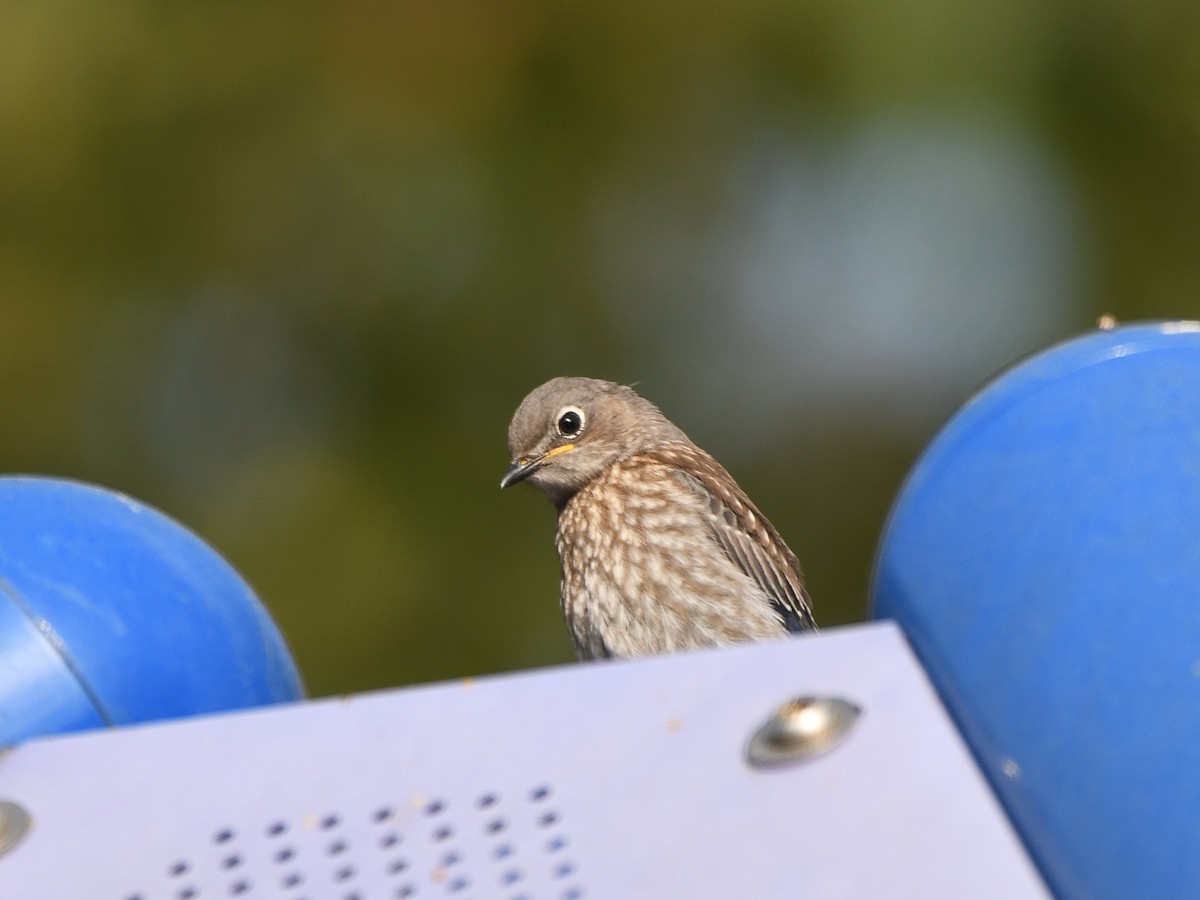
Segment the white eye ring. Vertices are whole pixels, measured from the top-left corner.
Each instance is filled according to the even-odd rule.
[[[555,416],[554,427],[558,435],[567,438],[578,438],[582,433],[586,423],[586,416],[582,410],[574,406],[566,406],[558,411]]]

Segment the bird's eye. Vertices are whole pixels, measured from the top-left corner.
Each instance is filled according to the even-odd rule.
[[[559,434],[565,437],[575,437],[582,432],[584,424],[584,416],[582,411],[574,407],[568,407],[560,411],[556,420],[556,429]]]

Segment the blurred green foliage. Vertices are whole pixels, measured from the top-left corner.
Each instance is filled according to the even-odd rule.
[[[48,0],[7,4],[0,36],[0,412],[0,470],[70,475],[117,488],[157,505],[205,536],[247,576],[288,633],[313,693],[323,694],[564,661],[571,655],[558,612],[552,509],[531,490],[500,492],[508,417],[526,391],[554,374],[585,374],[633,382],[729,467],[801,555],[823,625],[864,617],[872,550],[903,474],[940,420],[1013,351],[929,389],[932,405],[906,425],[838,408],[836,376],[811,380],[830,412],[797,417],[766,380],[757,388],[733,378],[743,361],[720,358],[722,285],[702,299],[655,261],[692,254],[668,240],[643,239],[614,197],[669,208],[686,239],[729,217],[730,179],[758,134],[837,141],[881,119],[981,118],[1031,143],[1053,166],[1077,233],[1079,288],[1050,323],[1015,335],[1021,353],[1090,327],[1101,312],[1122,318],[1200,316],[1200,6],[1178,2],[795,3],[463,2],[229,3]],[[639,249],[650,272],[637,316],[614,297],[613,276],[631,269],[604,236],[606,228]],[[815,294],[804,300],[829,328],[819,340],[853,343],[871,319]],[[733,406],[763,409],[749,441],[728,422]],[[890,315],[892,334],[923,332],[941,313],[926,321]],[[881,403],[924,387],[873,381]],[[707,401],[687,394],[707,379],[733,385]]]

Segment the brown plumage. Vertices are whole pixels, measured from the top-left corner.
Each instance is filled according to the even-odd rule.
[[[629,388],[593,378],[555,378],[531,392],[516,411],[508,433],[513,462],[500,487],[527,480],[541,489],[558,509],[557,545],[562,569],[561,606],[580,659],[636,656],[774,637],[815,628],[798,561],[779,534],[718,462],[694,444],[653,405]]]

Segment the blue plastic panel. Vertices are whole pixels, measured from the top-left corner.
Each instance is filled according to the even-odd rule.
[[[34,819],[31,833],[0,860],[0,897],[27,900],[177,900],[184,897],[301,900],[432,898],[606,900],[854,898],[1012,900],[1046,897],[1045,889],[895,626],[886,622],[768,643],[647,660],[585,665],[30,742],[0,759],[0,797],[21,804]],[[846,741],[821,758],[775,770],[752,769],[743,758],[748,738],[778,705],[799,694],[836,695],[858,703],[865,711]]]
[[[1056,891],[1068,897],[1193,897],[1200,888],[1200,484],[1200,324],[1168,322],[1093,333],[1026,360],[985,388],[942,430],[910,475],[890,518],[878,558],[873,591],[876,615],[898,619]]]
[[[106,725],[92,699],[45,635],[8,594],[5,585],[0,581],[0,736],[18,736],[55,733],[101,727]]]
[[[0,696],[7,701],[0,718],[0,747],[36,735],[110,724],[122,724],[294,700],[303,695],[299,677],[282,636],[250,588],[216,552],[178,523],[127,496],[75,482],[48,478],[0,477]]]

